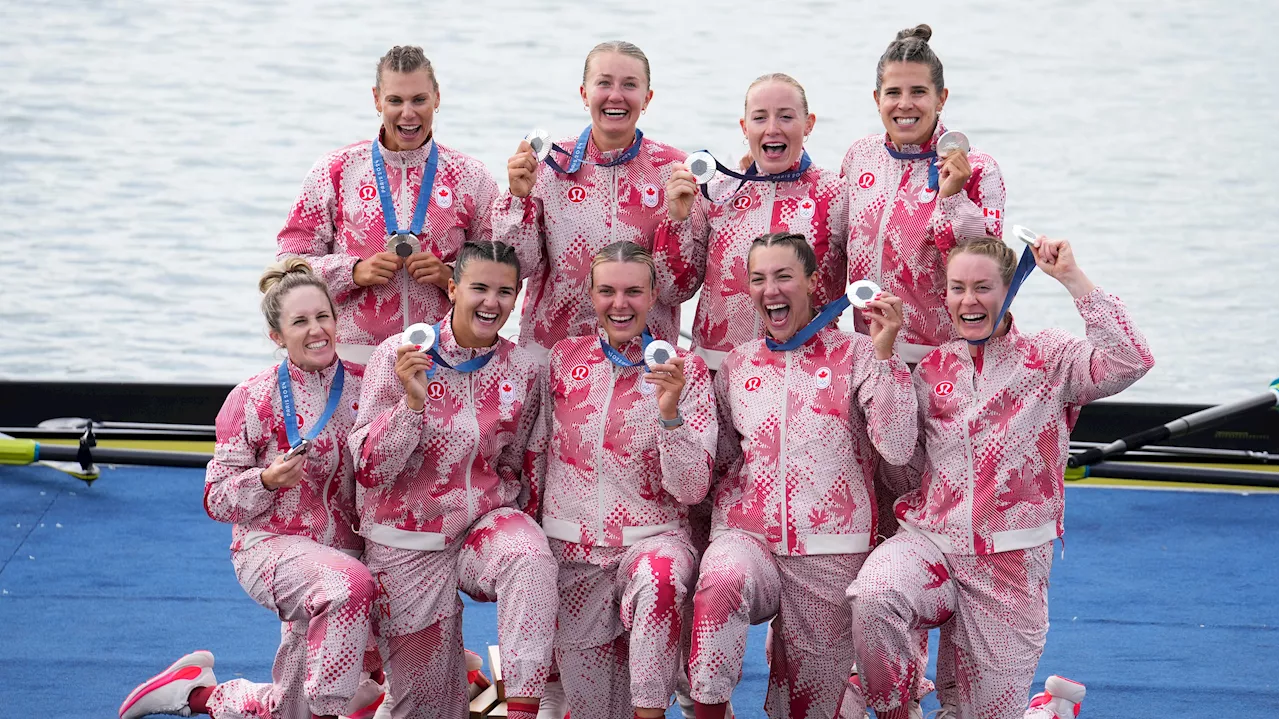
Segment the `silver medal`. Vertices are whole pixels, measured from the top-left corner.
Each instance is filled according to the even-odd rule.
[[[869,302],[873,300],[877,294],[881,293],[881,288],[873,281],[864,279],[853,283],[849,288],[847,295],[853,307],[864,310],[868,308]]]
[[[539,163],[544,161],[551,151],[553,144],[547,131],[539,128],[535,128],[526,135],[525,139],[530,145]]]
[[[970,144],[968,138],[964,133],[957,131],[948,131],[939,137],[937,142],[936,149],[938,156],[945,158],[953,152],[958,150],[967,154],[970,149]]]
[[[717,171],[716,159],[707,151],[699,151],[687,156],[685,163],[697,184],[704,185],[713,179]]]
[[[675,349],[670,343],[662,340],[652,340],[645,349],[644,356],[646,365],[651,368],[657,365],[667,364],[677,356]]]
[[[387,236],[387,241],[386,250],[395,254],[402,259],[406,259],[410,256],[421,251],[420,241],[415,235],[407,233],[398,233]]]
[[[1007,236],[1020,241],[1032,247],[1037,247],[1037,234],[1024,226],[1018,225],[1010,225],[1007,232]]]
[[[401,339],[401,344],[410,344],[415,346],[419,350],[425,353],[432,349],[437,339],[435,330],[432,325],[425,323],[417,323],[410,326],[403,331]]]

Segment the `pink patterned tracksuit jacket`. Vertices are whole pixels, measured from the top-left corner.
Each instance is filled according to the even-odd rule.
[[[653,251],[655,230],[666,217],[665,185],[675,167],[685,159],[686,153],[644,137],[638,156],[613,168],[584,164],[575,174],[559,174],[544,163],[539,166],[535,185],[529,197],[519,198],[505,192],[494,204],[492,217],[493,237],[517,248],[523,271],[528,277],[520,324],[520,345],[534,353],[545,366],[548,350],[564,337],[594,336],[597,324],[588,293],[592,257],[605,246],[627,239]],[[656,252],[658,301],[649,314],[649,323],[657,337],[678,338],[680,304],[691,297],[696,288],[681,291],[673,278],[686,272],[688,246],[677,243],[678,251]],[[585,158],[588,163],[610,161],[624,151],[601,153],[590,139]],[[578,140],[572,136],[557,143],[571,153]]]
[[[413,322],[435,323],[447,315],[451,305],[445,292],[435,285],[414,282],[403,268],[389,284],[358,287],[352,275],[357,261],[387,250],[387,231],[372,164],[371,143],[364,140],[322,156],[307,175],[300,194],[278,236],[278,259],[303,256],[326,282],[338,310],[338,343],[364,346],[363,353]],[[489,210],[499,191],[495,182],[481,161],[442,145],[438,145],[438,166],[420,239],[422,249],[451,264],[464,242],[490,240]],[[410,228],[432,140],[415,150],[392,152],[380,143],[400,229]],[[401,307],[402,288],[408,287],[410,315],[406,323]]]
[[[365,558],[379,589],[373,608],[374,625],[395,699],[392,717],[461,716],[467,712],[466,671],[462,645],[460,589],[479,601],[496,601],[503,670],[508,696],[540,696],[549,672],[557,606],[555,563],[542,532],[532,517],[515,508],[527,496],[526,447],[537,422],[541,395],[539,366],[530,354],[499,337],[494,347],[477,350],[458,346],[449,320],[441,323],[436,350],[453,368],[490,351],[493,359],[471,373],[438,366],[427,380],[425,407],[420,413],[410,409],[394,369],[399,337],[386,339],[372,354],[350,443],[357,460],[357,494],[361,533],[367,541]]]
[[[945,266],[948,252],[960,242],[987,236],[1002,236],[1005,189],[1000,169],[992,157],[972,149],[968,155],[973,171],[962,190],[944,199],[928,188],[929,166],[933,159],[896,159],[887,151],[887,135],[881,134],[861,138],[848,149],[840,171],[849,189],[848,218],[848,282],[870,279],[903,300],[904,320],[896,350],[910,365],[919,362],[926,353],[954,337],[945,302]],[[946,128],[939,122],[932,139],[924,146],[906,145],[900,151],[913,154],[929,151]],[[854,315],[859,331],[867,331],[859,316]]]
[[[308,434],[326,406],[338,363],[313,373],[288,364],[296,416],[283,417],[275,366],[238,385],[229,395],[216,419],[216,450],[207,470],[204,503],[211,518],[233,524],[232,561],[238,580],[253,599],[282,618],[282,641],[273,666],[274,683],[254,683],[240,678],[217,686],[208,703],[215,716],[265,719],[346,713],[358,686],[370,633],[370,610],[374,597],[374,580],[358,558],[364,541],[351,529],[356,520],[352,457],[347,448],[347,436],[356,415],[363,367],[344,363],[345,378],[338,406],[305,455],[303,481],[291,488],[268,490],[261,481],[263,470],[290,448],[284,423],[292,423]]]
[[[660,426],[656,387],[643,379],[646,368],[616,366],[602,351],[602,334],[560,340],[551,351],[544,426],[546,434],[534,446],[546,449],[542,523],[560,567],[560,609],[556,656],[572,716],[630,719],[633,706],[665,709],[676,686],[680,666],[683,619],[698,567],[688,527],[688,506],[700,502],[707,493],[716,446],[717,418],[709,371],[700,359],[679,348],[687,381],[678,405],[684,424],[671,430]],[[643,355],[639,336],[618,350],[630,361],[639,362]]]
[[[1012,325],[1006,335],[990,339],[973,357],[965,340],[951,341],[926,357],[915,370],[914,385],[919,408],[920,444],[910,466],[914,489],[899,499],[895,508],[904,530],[874,551],[848,593],[855,618],[855,643],[862,682],[879,717],[907,711],[909,687],[925,661],[914,631],[941,626],[938,691],[942,702],[956,705],[963,716],[1001,717],[1050,716],[1045,708],[1027,710],[1026,700],[1048,629],[1047,591],[1053,540],[1063,534],[1064,480],[1070,432],[1083,405],[1123,390],[1141,378],[1154,364],[1148,345],[1120,300],[1098,288],[1074,301],[1087,326],[1084,340],[1056,329],[1025,336]]]
[[[747,255],[754,239],[770,232],[792,232],[804,235],[818,258],[819,283],[813,300],[818,307],[846,293],[847,194],[844,181],[837,173],[812,166],[793,182],[749,182],[722,204],[714,204],[700,195],[693,211],[684,223],[674,223],[667,219],[658,225],[655,243],[660,252],[670,255],[685,253],[687,271],[675,277],[682,294],[690,296],[702,286],[693,326],[694,350],[714,370],[718,370],[727,353],[739,345],[764,336],[763,324],[748,294]],[[719,201],[730,194],[740,181],[720,174],[708,184],[708,193]]]
[[[877,525],[871,473],[878,455],[891,462],[906,463],[916,442],[916,400],[909,371],[901,359],[876,360],[870,338],[827,327],[793,351],[773,351],[760,339],[730,351],[715,379],[721,427],[716,476],[712,542],[703,559],[695,596],[690,675],[693,699],[705,703],[726,702],[740,676],[748,626],[774,617],[774,637],[767,711],[771,717],[834,717],[853,660],[850,617],[843,595],[870,550]]]

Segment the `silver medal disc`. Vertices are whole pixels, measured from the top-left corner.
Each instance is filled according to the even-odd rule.
[[[535,128],[526,135],[525,139],[530,145],[538,161],[543,162],[552,150],[552,142],[548,133],[544,130],[539,128]]]
[[[702,150],[689,155],[685,163],[697,184],[704,185],[713,179],[717,171],[716,159],[708,152]]]
[[[968,138],[964,133],[957,131],[948,131],[939,137],[936,149],[939,157],[945,157],[957,150],[967,154],[970,149],[970,144]]]
[[[873,300],[877,294],[881,293],[881,288],[873,281],[864,279],[853,283],[849,288],[847,295],[852,306],[859,309],[867,309],[869,302]]]
[[[651,368],[656,365],[667,364],[677,356],[675,349],[670,343],[662,340],[653,340],[647,346],[644,353],[644,357],[646,365]]]
[[[425,352],[429,351],[434,345],[436,341],[436,333],[432,325],[425,323],[417,323],[410,326],[403,331],[401,339],[401,344],[408,344],[415,345],[420,351]]]
[[[1032,247],[1037,247],[1037,234],[1024,226],[1018,225],[1012,225],[1008,227],[1007,235],[1014,239],[1018,240]]]
[[[395,253],[399,258],[406,259],[411,255],[421,251],[421,247],[419,239],[415,235],[409,234],[394,234],[388,236],[386,248],[388,252]]]

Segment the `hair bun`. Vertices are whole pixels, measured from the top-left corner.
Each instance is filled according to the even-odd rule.
[[[912,38],[917,38],[926,43],[931,39],[932,31],[930,26],[922,23],[912,28],[904,29],[898,32],[895,41],[900,41]]]
[[[261,277],[258,286],[260,293],[265,293],[280,282],[285,276],[291,274],[314,275],[312,268],[307,261],[300,257],[292,257],[268,267]]]

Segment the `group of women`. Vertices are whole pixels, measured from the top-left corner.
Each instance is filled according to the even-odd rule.
[[[157,713],[227,717],[458,717],[466,715],[468,675],[458,590],[496,604],[507,717],[614,717],[661,717],[677,694],[689,716],[720,719],[741,676],[748,626],[770,620],[768,715],[803,717],[920,716],[928,628],[942,627],[936,687],[945,716],[1072,718],[1085,687],[1056,676],[1027,704],[1047,628],[1047,587],[1053,540],[1061,535],[1068,436],[1080,405],[1130,386],[1153,365],[1147,344],[1119,300],[1090,283],[1066,241],[1040,237],[1020,258],[1001,240],[1004,187],[996,162],[978,151],[938,153],[947,90],[927,25],[900,32],[877,63],[875,98],[886,132],[853,143],[839,172],[813,165],[803,146],[815,123],[802,86],[786,74],[763,75],[747,89],[741,126],[750,155],[708,181],[685,164],[687,154],[646,137],[636,126],[653,96],[647,57],[629,42],[601,43],[587,55],[580,93],[591,126],[556,143],[522,141],[508,163],[509,190],[501,193],[480,162],[437,142],[431,127],[441,97],[431,64],[417,47],[395,47],[379,61],[373,97],[383,123],[376,138],[332,152],[313,167],[278,239],[281,264],[262,277],[263,315],[287,358],[234,389],[220,413],[204,499],[210,517],[233,524],[232,563],[246,592],[284,621],[271,683],[215,682],[211,653],[194,651],[134,690],[120,709],[122,719]],[[1037,267],[1066,286],[1087,326],[1086,340],[1055,330],[1020,334],[1007,307],[1023,277]],[[848,284],[867,278],[882,289],[855,314],[856,334],[836,329]],[[677,347],[680,305],[701,290],[690,351]],[[526,279],[518,343],[498,336]],[[401,336],[414,323],[433,324],[435,343]]]

